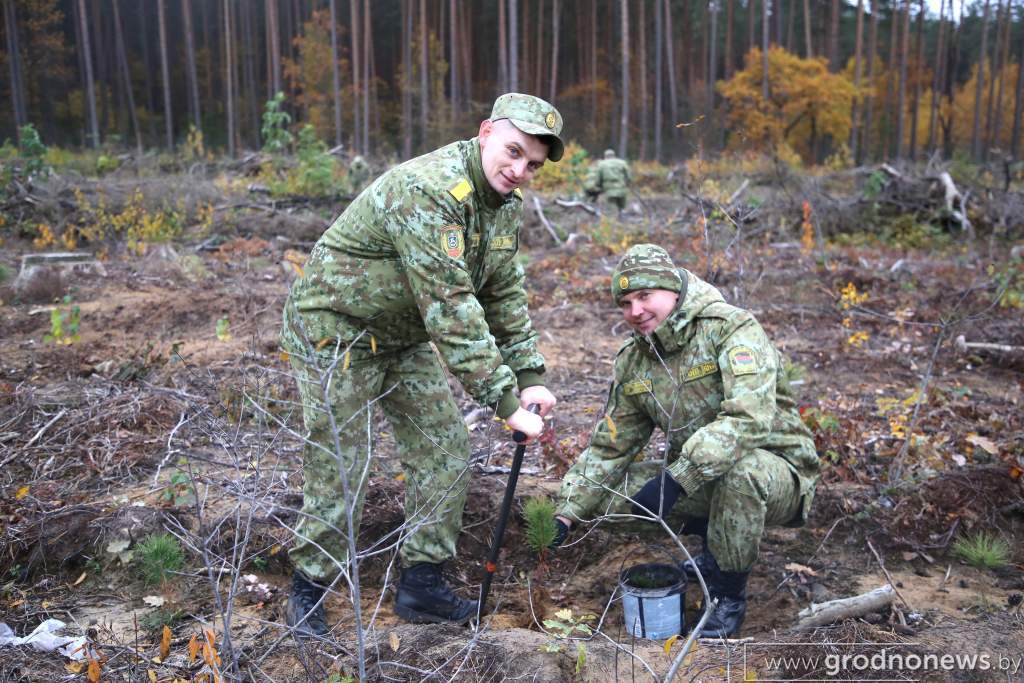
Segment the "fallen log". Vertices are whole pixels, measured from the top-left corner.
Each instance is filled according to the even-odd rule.
[[[895,597],[895,590],[889,584],[860,595],[817,604],[812,604],[798,613],[797,628],[810,628],[827,625],[843,619],[861,616],[878,611],[892,603]]]

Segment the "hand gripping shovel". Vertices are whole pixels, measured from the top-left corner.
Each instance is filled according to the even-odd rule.
[[[491,545],[485,566],[485,574],[481,587],[478,605],[477,623],[479,624],[484,610],[493,576],[497,568],[497,562],[501,547],[505,530],[513,501],[516,487],[526,447],[525,441],[527,436],[516,430],[513,434],[513,441],[517,443],[499,515],[497,526],[494,532]],[[539,413],[539,406],[534,404],[529,407],[530,412]]]

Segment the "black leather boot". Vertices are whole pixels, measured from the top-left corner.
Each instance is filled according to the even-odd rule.
[[[402,569],[395,602],[395,614],[401,618],[413,623],[465,623],[477,613],[477,601],[459,598],[443,580],[441,564],[421,563]]]
[[[296,570],[293,575],[293,581],[286,608],[285,615],[287,625],[295,628],[295,634],[301,637],[322,636],[328,632],[326,622],[324,605],[321,599],[325,592],[324,588],[309,581],[300,571]]]
[[[729,572],[721,570],[712,555],[708,553],[709,563],[708,572],[703,574],[712,600],[718,599],[717,604],[702,629],[699,637],[712,638],[727,638],[738,634],[744,620],[746,611],[746,587],[750,572]]]

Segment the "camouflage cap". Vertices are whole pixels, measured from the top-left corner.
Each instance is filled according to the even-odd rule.
[[[611,158],[615,157],[615,153],[613,149],[606,149],[604,152],[604,158]]]
[[[611,291],[616,304],[620,303],[623,296],[631,292],[646,289],[662,289],[680,293],[683,281],[670,256],[663,248],[652,244],[639,244],[631,247],[620,261],[612,275]]]
[[[564,150],[564,143],[559,136],[562,130],[563,122],[561,115],[551,104],[535,96],[518,93],[507,93],[496,98],[489,120],[507,119],[522,132],[540,137],[549,145],[548,159],[554,161],[561,160]]]

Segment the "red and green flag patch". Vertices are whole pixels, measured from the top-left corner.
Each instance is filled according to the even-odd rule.
[[[739,346],[729,350],[728,355],[732,375],[736,376],[756,373],[758,368],[756,358],[753,352],[749,347],[743,346]]]

